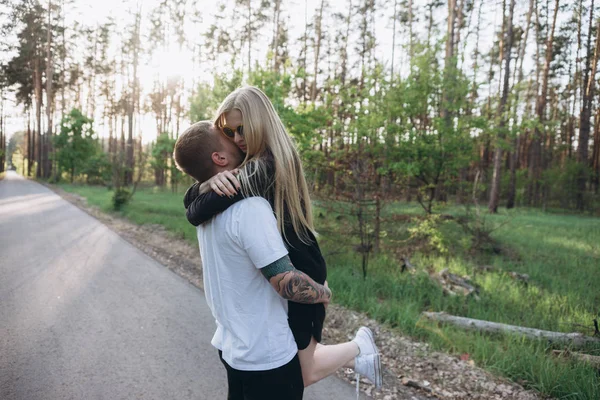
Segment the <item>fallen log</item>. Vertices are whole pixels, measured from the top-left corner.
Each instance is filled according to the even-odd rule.
[[[476,300],[480,300],[478,295],[479,289],[466,278],[461,277],[455,274],[450,273],[447,268],[437,273],[430,273],[430,278],[439,284],[445,294],[455,296],[461,293],[466,296],[473,296]]]
[[[466,278],[461,277],[455,274],[449,272],[448,269],[443,269],[439,274],[440,277],[447,281],[451,284],[455,286],[459,286],[465,289],[467,293],[465,294],[477,293],[480,291]]]
[[[600,345],[600,339],[578,333],[569,333],[555,332],[517,326],[474,319],[450,315],[443,312],[423,312],[422,315],[427,319],[447,323],[469,330],[494,333],[507,333],[520,334],[526,337],[536,339],[545,339],[552,343],[564,344],[569,345],[575,348],[580,348],[591,344]]]
[[[578,361],[589,363],[592,367],[600,368],[600,356],[595,356],[576,352],[556,350],[551,351],[555,356],[565,358],[571,358]]]

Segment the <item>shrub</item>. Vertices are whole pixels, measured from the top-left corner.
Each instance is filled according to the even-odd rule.
[[[131,197],[131,193],[129,190],[122,188],[118,188],[120,189],[115,190],[112,200],[114,210],[121,210],[122,207],[128,203]]]

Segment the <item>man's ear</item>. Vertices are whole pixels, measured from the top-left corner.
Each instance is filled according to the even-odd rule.
[[[211,154],[211,158],[213,162],[213,163],[219,166],[224,167],[228,165],[229,161],[225,156],[224,153],[218,152],[214,152]]]

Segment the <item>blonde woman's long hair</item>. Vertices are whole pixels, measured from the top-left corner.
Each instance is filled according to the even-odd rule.
[[[240,168],[239,178],[246,193],[256,196],[262,195],[253,184],[258,179],[248,179],[255,174],[259,174],[258,180],[264,182],[268,180],[267,163],[269,150],[273,156],[275,169],[274,190],[274,208],[280,232],[285,233],[284,227],[285,223],[291,223],[295,231],[304,243],[310,243],[309,231],[316,235],[314,228],[311,203],[308,188],[304,174],[301,160],[292,138],[288,135],[282,122],[269,99],[260,89],[250,86],[245,86],[234,91],[223,101],[216,113],[215,123],[219,128],[223,126],[224,114],[236,109],[240,111],[242,115],[244,137],[247,148],[246,156]],[[243,168],[252,162],[256,168]],[[289,216],[289,221],[284,220],[286,211]]]

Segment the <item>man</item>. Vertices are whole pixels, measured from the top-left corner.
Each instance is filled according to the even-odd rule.
[[[264,198],[252,197],[238,202],[205,224],[198,227],[198,238],[203,262],[205,295],[217,324],[217,330],[212,340],[227,371],[230,399],[302,399],[304,387],[295,341],[287,322],[287,300],[303,303],[329,303],[331,296],[329,289],[315,282],[305,274],[295,269],[289,260],[288,253],[277,227],[277,223],[270,204]],[[178,138],[174,152],[175,162],[182,171],[202,182],[219,172],[233,169],[242,162],[242,154],[235,144],[217,131],[211,122],[203,121],[193,125]]]

